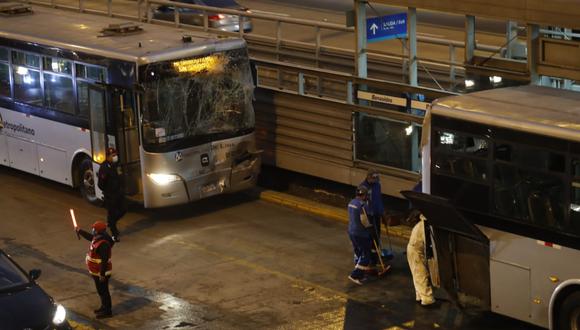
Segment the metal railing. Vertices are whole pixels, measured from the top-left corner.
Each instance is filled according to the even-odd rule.
[[[354,72],[354,59],[355,53],[353,49],[324,46],[324,32],[335,32],[351,34],[354,39],[354,28],[332,23],[259,13],[160,0],[115,1],[111,0],[103,0],[100,4],[96,1],[82,0],[64,0],[60,2],[53,0],[29,0],[28,3],[101,15],[194,29],[229,35],[237,35],[246,38],[251,48],[258,49],[263,53],[268,53],[273,59],[296,60],[296,64],[307,61],[314,67],[326,67],[333,61],[342,61],[341,70],[351,74]],[[437,79],[447,79],[452,82],[464,71],[466,67],[463,62],[456,61],[455,51],[459,48],[465,48],[465,42],[417,35],[418,42],[437,46],[446,47],[449,55],[447,59],[437,59],[417,58],[421,72],[437,83]],[[228,32],[211,28],[208,16],[214,13],[219,13],[239,16],[239,26],[250,20],[261,20],[270,22],[275,24],[274,36],[260,35],[254,32],[249,34],[242,28],[237,32]],[[404,67],[409,60],[403,49],[401,53],[389,53],[367,49],[369,64],[375,67],[376,77],[383,77],[380,71],[390,71],[381,67],[382,60],[389,59],[392,64],[400,66],[399,79],[404,81],[406,73]],[[172,22],[157,20],[153,17],[154,10],[159,6],[166,6],[201,12],[203,19],[203,25],[199,26],[183,24],[180,10],[173,10],[174,18]],[[293,40],[284,37],[284,25],[302,26],[314,29],[314,42],[308,42]],[[476,44],[476,50],[494,55],[501,51],[501,47],[481,44]],[[338,54],[338,59],[328,57],[333,54]],[[123,9],[116,12],[115,4]],[[344,58],[348,59],[349,64],[345,64]],[[94,8],[88,8],[89,3]],[[372,76],[373,70],[368,74]]]

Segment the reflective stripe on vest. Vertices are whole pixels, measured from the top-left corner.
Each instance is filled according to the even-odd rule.
[[[96,252],[98,248],[102,243],[107,242],[102,238],[97,240],[93,239],[89,248],[89,251],[86,256],[86,262],[88,270],[91,275],[98,276],[100,275],[101,266],[102,260]],[[105,275],[110,275],[112,270],[112,263],[110,257],[107,263]],[[111,257],[111,249],[109,249],[109,254]]]

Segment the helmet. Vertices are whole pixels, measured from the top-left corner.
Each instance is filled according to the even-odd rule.
[[[106,149],[106,155],[110,155],[112,156],[117,155],[117,150],[115,148],[111,147],[110,147]]]
[[[357,187],[356,192],[356,196],[364,196],[368,194],[368,188],[366,186],[362,185],[361,185]]]
[[[102,221],[96,221],[92,226],[93,229],[98,233],[105,231],[107,227],[106,223],[105,223]]]

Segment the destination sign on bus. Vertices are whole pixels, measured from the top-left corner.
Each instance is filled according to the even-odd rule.
[[[223,61],[220,57],[213,55],[204,57],[191,59],[180,60],[172,63],[172,64],[176,71],[180,73],[197,73],[205,71],[220,71],[223,67]]]

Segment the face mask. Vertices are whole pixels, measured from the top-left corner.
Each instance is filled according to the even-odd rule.
[[[112,157],[112,161],[113,163],[117,163],[118,161],[118,156],[116,155]]]

